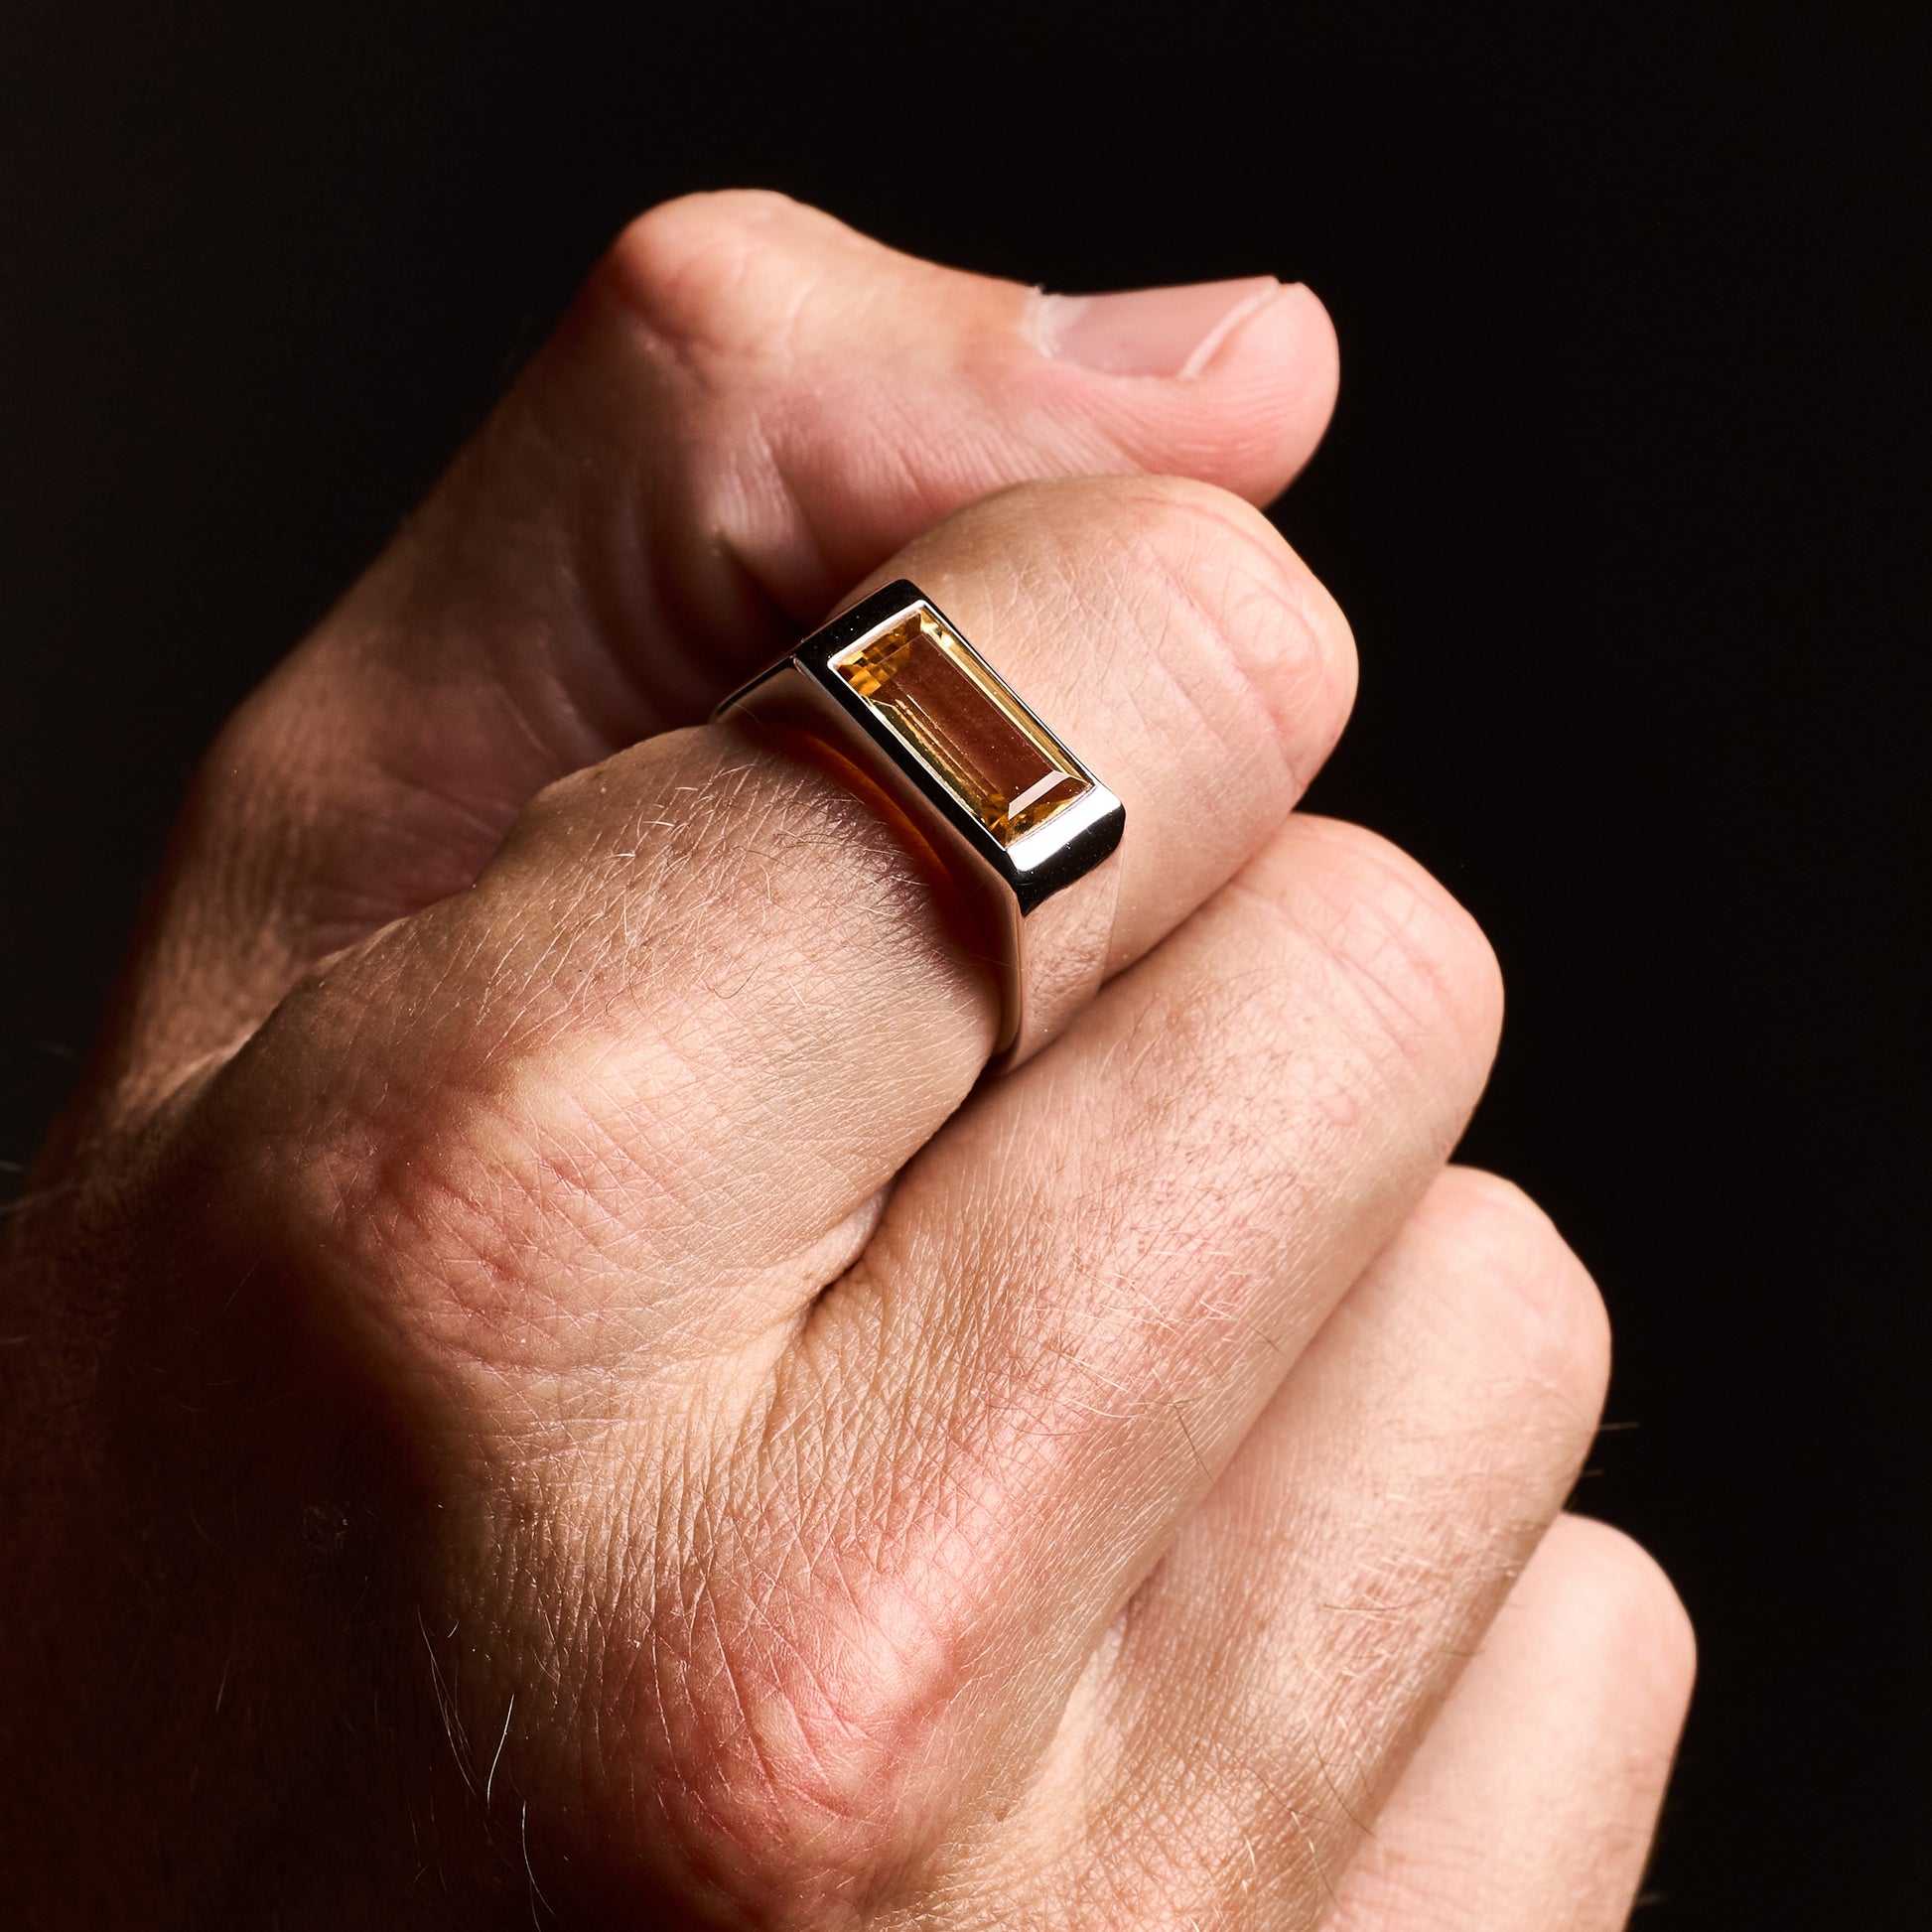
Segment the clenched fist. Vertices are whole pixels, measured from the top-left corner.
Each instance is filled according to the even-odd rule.
[[[1418,867],[1368,833],[1291,813],[1346,719],[1355,665],[1336,608],[1260,514],[1321,434],[1336,381],[1331,331],[1311,295],[1267,280],[1067,300],[903,259],[774,196],[673,203],[624,234],[548,347],[391,549],[226,728],[201,771],[100,1045],[7,1234],[1,1327],[5,1677],[0,1835],[8,1922],[26,1927],[1336,1928],[1336,1932],[1608,1932],[1629,1909],[1689,1685],[1690,1640],[1670,1587],[1631,1545],[1559,1511],[1597,1420],[1607,1344],[1597,1294],[1543,1215],[1503,1181],[1444,1165],[1484,1080],[1500,1015],[1496,967],[1473,923]],[[1127,803],[1106,985],[1037,1059],[982,1082],[1000,1012],[982,938],[927,862],[823,765],[704,718],[724,693],[855,591],[906,575],[931,592]]]

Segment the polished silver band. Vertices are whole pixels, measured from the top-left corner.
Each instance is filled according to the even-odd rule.
[[[1032,712],[915,585],[899,579],[841,615],[720,705],[714,717],[809,734],[870,780],[940,858],[980,922],[1001,980],[1004,1018],[992,1064],[1003,1071],[1036,1053],[1090,998],[1104,975],[1113,922],[1124,807]]]

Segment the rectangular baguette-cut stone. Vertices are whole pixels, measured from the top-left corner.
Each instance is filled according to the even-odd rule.
[[[1042,726],[932,612],[919,608],[875,636],[832,659],[831,668],[934,771],[1003,845],[1010,845],[1090,788],[1090,782]]]

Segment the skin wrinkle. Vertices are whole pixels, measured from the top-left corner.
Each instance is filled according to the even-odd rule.
[[[730,312],[729,282],[749,279],[756,250],[741,249],[726,287],[707,300],[685,304],[676,323],[668,327],[646,292],[665,271],[655,257],[662,253],[648,215],[620,241],[612,260],[626,267],[611,277],[618,295],[645,333],[718,413],[729,412],[750,444],[753,460],[730,469],[715,522],[719,549],[767,601],[803,621],[813,614],[794,592],[781,588],[768,562],[769,552],[803,541],[806,552],[803,580],[831,587],[852,571],[835,563],[824,520],[815,512],[818,491],[795,480],[787,443],[812,452],[816,437],[774,435],[770,412],[785,408],[789,380],[800,358],[796,341],[815,290],[808,279],[793,290],[769,334],[711,343],[691,332],[692,318]],[[927,495],[910,455],[897,439],[871,431],[873,452],[904,466],[899,484],[914,501]],[[758,357],[758,379],[748,390],[743,367],[748,348]],[[657,574],[672,582],[682,575],[682,561],[665,558]],[[715,259],[685,272],[701,277],[715,272]],[[784,532],[777,544],[758,532]],[[794,564],[786,566],[787,579],[801,575]],[[910,448],[924,443],[922,425]],[[737,437],[713,439],[734,448]]]
[[[1253,673],[1243,655],[1224,646],[1231,615],[1222,599],[1210,600],[1196,582],[1201,531],[1190,531],[1197,549],[1187,568],[1172,565],[1157,546],[1150,546],[1145,558],[1162,590],[1172,623],[1174,608],[1192,613],[1200,638],[1222,645],[1216,661],[1238,688],[1242,701],[1236,712],[1266,718],[1273,732],[1272,744],[1289,796],[1299,796],[1307,786],[1291,753],[1291,740],[1273,691]],[[1260,597],[1265,579],[1273,579],[1279,590],[1267,600],[1272,613],[1291,613],[1291,627],[1307,639],[1300,654],[1308,662],[1325,665],[1334,654],[1319,642],[1321,631],[1309,621],[1306,606],[1281,593],[1294,581],[1277,557],[1269,557],[1251,530],[1244,529],[1216,507],[1201,504],[1195,512],[1223,538],[1237,538],[1247,552],[1266,562],[1249,580]],[[1197,679],[1175,679],[1166,650],[1156,649],[1148,660],[1170,678],[1226,754],[1235,750],[1224,732],[1199,704]],[[1218,565],[1226,573],[1222,585],[1236,574],[1233,564],[1216,548]],[[1277,626],[1242,626],[1243,637],[1261,636]],[[1337,624],[1339,615],[1328,613],[1329,626]],[[1315,747],[1316,760],[1325,754],[1326,746]]]
[[[824,520],[816,514],[815,491],[795,474],[763,410],[753,411],[750,432],[754,459],[750,467],[735,470],[725,502],[737,514],[721,516],[719,542],[727,557],[777,607],[801,622],[810,622],[809,612],[789,610],[782,594],[771,585],[768,564],[761,568],[759,553],[773,548],[769,539],[753,533],[781,528],[802,541],[804,560],[796,574],[812,584],[837,584],[840,580]]]
[[[423,749],[413,725],[405,749],[387,728],[365,736],[378,761],[370,767],[366,754],[355,760],[379,776],[387,768],[408,769],[407,788],[437,797],[439,839],[471,826],[470,860],[448,876],[447,890],[464,882],[486,857],[521,799],[503,790],[501,772],[568,768],[610,754],[624,736],[592,722],[592,707],[566,684],[554,650],[529,648],[530,633],[554,635],[555,620],[526,620],[512,626],[499,609],[466,628],[466,637],[516,635],[516,648],[491,647],[504,682],[479,688],[446,680],[437,700],[446,711],[461,692],[486,711],[490,724],[458,737],[504,741],[492,768],[475,768],[467,780],[475,800],[465,798],[466,779],[460,765],[439,761],[433,779],[421,769]],[[372,638],[433,637],[449,623],[437,607],[454,568],[461,574],[459,557],[406,580],[397,612],[372,625]],[[428,667],[422,663],[420,646],[406,654],[386,644],[379,655],[397,657],[392,676],[414,657],[415,673],[399,682],[420,684]],[[384,827],[411,826],[415,815],[371,804],[371,817]],[[400,713],[412,719],[420,713],[421,694]],[[482,575],[501,576],[491,560],[482,560]],[[552,583],[571,581],[570,569],[550,573]],[[580,610],[572,629],[583,630],[590,620]],[[375,672],[381,657],[371,649],[363,651]],[[416,553],[435,549],[427,540]],[[393,909],[414,909],[407,901]]]
[[[1148,1839],[1155,1846],[1202,1839],[1223,1848],[1206,1884],[1177,1861],[1143,1858],[1143,1880],[1167,1899],[1172,1924],[1202,1910],[1204,1890],[1213,1903],[1208,1909],[1219,1919],[1228,1900],[1246,1898],[1253,1889],[1255,1828],[1251,1821],[1265,1816],[1286,1822],[1286,1829],[1263,1833],[1272,1850],[1286,1838],[1292,1847],[1286,1868],[1278,1850],[1271,1860],[1277,1892],[1286,1888],[1281,1881],[1312,1879],[1319,1899],[1330,1904],[1336,1895],[1330,1868],[1337,1862],[1331,1846],[1336,1834],[1329,1820],[1345,1812],[1330,1793],[1302,1792],[1279,1783],[1262,1764],[1249,1762],[1220,1765],[1215,1780],[1199,1779],[1185,1792],[1182,1801],[1164,1808]],[[1264,1900],[1260,1910],[1273,1919]]]
[[[771,590],[800,623],[830,615],[803,603],[803,586],[842,586],[859,573],[847,547],[835,543],[836,522],[821,506],[823,491],[809,474],[822,447],[819,424],[829,413],[823,399],[782,399],[760,416],[756,434],[762,461],[758,480],[775,486],[776,508],[759,515],[747,510],[740,515],[748,530],[792,528],[804,538],[807,563],[787,566],[785,591]],[[951,484],[923,474],[928,426],[887,396],[867,411],[866,442],[845,459],[877,492],[914,505],[914,527],[938,518],[946,502],[964,500],[975,492],[964,479]],[[750,535],[724,538],[759,582],[768,583],[774,575],[769,562],[759,566]],[[742,484],[740,501],[751,503],[756,491]],[[762,538],[756,547],[768,554],[779,546]]]
[[[380,736],[371,736],[352,792],[343,798],[327,823],[291,822],[280,850],[266,842],[256,850],[249,899],[272,899],[268,887],[279,874],[306,876],[309,892],[291,910],[294,922],[273,936],[294,957],[332,953],[392,920],[467,884],[502,833],[500,802],[463,784],[458,773],[423,771],[418,748],[393,748]],[[279,773],[290,749],[278,744],[253,746],[246,739],[217,747],[211,763],[217,773],[270,767]],[[376,889],[368,883],[366,853],[381,849],[389,879]],[[238,801],[216,797],[209,815],[231,814]],[[416,805],[432,805],[435,831],[422,827]],[[492,701],[491,718],[508,722],[515,708]],[[273,796],[259,815],[272,823],[279,813]],[[292,804],[280,805],[280,816],[291,814]]]
[[[1386,1047],[1400,1050],[1412,1073],[1422,1070],[1421,1054],[1440,1039],[1464,1036],[1452,1019],[1466,995],[1451,984],[1436,962],[1441,950],[1408,943],[1401,922],[1392,922],[1359,900],[1346,904],[1330,901],[1339,915],[1333,929],[1346,937],[1343,945],[1265,894],[1257,895],[1237,880],[1230,889],[1245,897],[1258,897],[1271,913],[1325,951],[1342,955],[1349,969],[1347,984],[1352,992],[1382,995],[1375,1021],[1375,1037]],[[1441,933],[1443,922],[1404,887],[1407,902]],[[1408,988],[1417,984],[1433,998],[1426,1008]],[[1402,970],[1385,972],[1381,962],[1393,958]],[[1407,1025],[1390,1023],[1389,1008]],[[1338,1003],[1328,1009],[1338,1020],[1342,1017]],[[1358,941],[1364,931],[1370,940],[1366,947]],[[1495,984],[1494,967],[1487,968],[1488,978]],[[1389,876],[1390,886],[1402,883]]]

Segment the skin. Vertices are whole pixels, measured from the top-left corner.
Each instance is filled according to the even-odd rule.
[[[1615,1533],[1560,1514],[1602,1401],[1608,1340],[1594,1287],[1545,1217],[1507,1182],[1446,1165],[1486,1073],[1501,1013],[1495,962],[1466,913],[1386,842],[1291,810],[1346,721],[1355,662],[1340,613],[1261,515],[1321,435],[1337,377],[1327,318],[1306,290],[1265,291],[1182,377],[1122,373],[1048,353],[1034,293],[901,258],[779,197],[728,194],[654,209],[621,237],[553,341],[394,545],[223,731],[199,776],[94,1059],[6,1232],[0,1414],[9,1653],[0,1754],[0,1853],[21,1926],[1329,1927],[1339,1932],[1620,1926],[1635,1891],[1693,1673],[1685,1616],[1650,1561]],[[703,721],[716,698],[857,588],[906,574],[928,589],[1128,803],[1109,983],[1047,1051],[1006,1080],[977,1083],[998,1012],[958,907],[868,807],[811,764]]]

